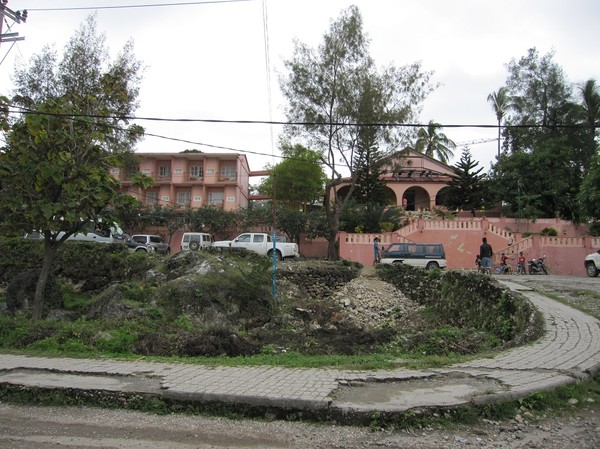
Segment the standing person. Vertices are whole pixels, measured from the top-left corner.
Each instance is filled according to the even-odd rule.
[[[482,244],[480,245],[480,249],[481,267],[484,272],[491,273],[492,261],[493,251],[491,245],[487,243],[487,238],[483,236],[482,240]]]
[[[521,251],[519,254],[517,266],[517,273],[521,274],[525,274],[525,265],[526,259],[523,252]]]
[[[380,241],[379,237],[375,237],[373,241],[374,253],[374,258],[373,265],[380,263],[381,259],[381,254],[382,246],[380,249]]]

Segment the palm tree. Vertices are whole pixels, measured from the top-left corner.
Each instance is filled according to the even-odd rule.
[[[427,128],[420,128],[417,133],[417,138],[415,146],[415,150],[424,154],[430,157],[435,157],[447,165],[449,160],[454,154],[452,150],[456,148],[456,144],[443,133],[438,131],[442,129],[441,124],[429,121]]]
[[[507,87],[500,87],[497,92],[493,92],[488,95],[487,101],[491,103],[492,107],[497,119],[498,123],[498,157],[500,156],[501,148],[501,124],[504,117],[511,104],[511,100],[508,91]]]
[[[581,101],[580,108],[582,119],[586,125],[590,126],[590,132],[589,143],[586,143],[585,170],[589,169],[592,157],[595,154],[597,145],[596,142],[596,131],[598,124],[600,121],[600,92],[594,79],[590,79],[581,86],[579,88],[581,95]]]

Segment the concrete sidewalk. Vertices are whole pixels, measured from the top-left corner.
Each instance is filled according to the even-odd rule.
[[[205,405],[218,404],[232,408],[247,408],[286,416],[291,413],[351,420],[368,419],[373,412],[393,413],[416,409],[434,409],[515,399],[537,391],[547,390],[590,377],[600,369],[600,322],[594,318],[511,282],[500,280],[509,288],[521,291],[544,315],[546,330],[544,337],[532,344],[507,351],[495,357],[443,368],[418,371],[403,369],[372,371],[354,371],[323,369],[298,369],[275,367],[216,367],[169,363],[33,357],[0,354],[0,385],[37,387],[51,390],[90,391],[124,395],[139,394],[154,395],[160,398]]]

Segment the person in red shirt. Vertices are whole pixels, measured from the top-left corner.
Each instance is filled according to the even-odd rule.
[[[518,260],[517,263],[517,273],[521,274],[525,274],[525,265],[526,259],[522,251],[519,254]]]
[[[509,273],[513,269],[512,268],[508,263],[507,261],[513,257],[508,256],[504,253],[501,254],[500,262],[501,270],[501,274]]]

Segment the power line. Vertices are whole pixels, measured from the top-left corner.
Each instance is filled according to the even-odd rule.
[[[22,109],[8,111],[11,113],[16,113],[40,115],[59,117],[111,119],[134,121],[146,121],[188,123],[230,124],[249,125],[271,125],[294,126],[330,126],[349,127],[347,126],[383,127],[426,128],[429,124],[419,123],[383,122],[367,122],[363,123],[355,122],[342,122],[286,121],[260,120],[237,120],[215,119],[180,118],[149,117],[139,116],[119,116],[88,114],[69,114],[45,112],[41,112],[24,108]],[[600,126],[600,122],[594,125],[583,123],[581,124],[530,124],[500,125],[501,129],[583,129],[596,127]],[[439,128],[467,128],[496,129],[500,126],[496,124],[441,124]]]
[[[181,6],[229,3],[250,2],[256,0],[207,0],[203,1],[183,2],[149,4],[129,5],[97,6],[75,7],[42,8],[29,8],[28,11],[44,12],[59,11],[95,10],[114,9],[141,8],[158,7]]]

